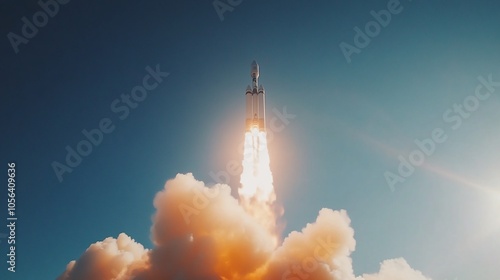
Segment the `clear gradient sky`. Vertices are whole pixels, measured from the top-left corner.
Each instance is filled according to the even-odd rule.
[[[244,130],[244,91],[250,80],[250,64],[255,58],[260,64],[260,82],[266,87],[268,120],[284,110],[296,116],[270,140],[271,162],[278,199],[284,206],[286,226],[283,236],[312,222],[321,208],[346,209],[352,221],[357,245],[352,257],[356,275],[378,271],[380,261],[403,256],[411,266],[433,279],[500,280],[500,86],[494,86],[490,96],[474,105],[475,90],[481,83],[478,77],[500,81],[500,5],[499,1],[401,1],[399,11],[366,46],[346,59],[339,45],[343,42],[355,46],[355,31],[374,19],[369,11],[386,9],[389,1],[244,1],[220,18],[210,1],[69,1],[16,52],[8,38],[9,31],[21,35],[24,16],[30,20],[41,8],[35,0],[1,2],[1,110],[3,185],[0,192],[2,225],[6,221],[6,165],[10,160],[17,163],[17,273],[7,273],[6,239],[0,239],[0,279],[56,279],[68,262],[79,257],[90,244],[124,232],[151,249],[150,230],[154,196],[175,174],[192,172],[196,178],[210,184],[216,181],[213,175],[226,170],[227,162],[241,162],[239,150]],[[97,128],[104,117],[110,119],[114,128],[71,173],[64,173],[61,183],[51,165],[55,161],[65,164],[66,146],[74,147],[85,138],[81,131]],[[432,137],[435,128],[443,134],[430,155],[403,181],[390,188],[384,175],[388,171],[398,175],[399,156],[406,158],[417,148],[415,141]],[[113,112],[112,102],[142,83],[148,67],[157,67],[170,74],[127,114]],[[461,115],[453,106],[465,102],[475,110]],[[233,190],[238,187],[239,176],[228,177]],[[486,95],[489,88],[483,85],[479,92]],[[8,233],[3,225],[0,233]]]

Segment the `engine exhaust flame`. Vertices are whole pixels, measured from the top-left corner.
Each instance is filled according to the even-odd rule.
[[[270,159],[267,144],[266,133],[253,127],[250,132],[245,133],[244,155],[242,164],[243,168],[240,181],[241,185],[238,191],[241,204],[246,211],[271,233],[275,234],[277,243],[277,229],[276,225],[277,215],[274,210],[274,204],[276,200],[276,196],[273,185],[273,178],[270,166]]]

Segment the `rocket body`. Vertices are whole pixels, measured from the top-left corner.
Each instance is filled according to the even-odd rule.
[[[251,66],[252,86],[248,86],[246,90],[245,96],[246,104],[246,131],[249,132],[254,128],[258,129],[258,131],[265,131],[265,91],[261,84],[260,87],[258,83],[259,73],[259,66],[254,60]]]

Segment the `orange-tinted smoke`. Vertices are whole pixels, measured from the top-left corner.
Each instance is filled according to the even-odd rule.
[[[274,280],[278,279],[299,280],[309,279],[314,280],[429,280],[420,273],[410,268],[404,260],[400,259],[383,262],[379,273],[354,277],[350,255],[355,248],[354,231],[350,225],[350,219],[345,211],[321,210],[315,222],[307,225],[301,232],[291,232],[279,247],[275,247],[273,235],[240,205],[236,199],[230,195],[230,186],[219,184],[209,188],[189,174],[179,175],[167,182],[164,189],[155,196],[154,203],[156,210],[151,231],[154,248],[148,251],[125,234],[93,244],[75,261],[70,262],[58,280],[168,280],[189,279]]]

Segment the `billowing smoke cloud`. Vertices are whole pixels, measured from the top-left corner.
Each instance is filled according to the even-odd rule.
[[[149,251],[122,232],[116,239],[109,238],[91,245],[78,260],[70,262],[58,280],[162,280],[187,279],[274,280],[278,279],[299,280],[305,279],[324,280],[429,280],[418,271],[414,270],[402,259],[389,260],[382,262],[379,273],[354,276],[350,255],[355,249],[354,231],[350,225],[350,219],[345,211],[321,210],[315,222],[307,225],[301,232],[292,232],[280,244],[276,244],[275,233],[271,232],[241,206],[239,202],[231,196],[230,186],[219,184],[209,188],[189,174],[184,175],[178,174],[176,178],[168,181],[164,189],[155,196],[154,203],[157,210],[153,220],[152,237],[155,247]]]
[[[408,280],[429,280],[431,279],[426,277],[420,272],[412,269],[404,259],[400,258],[399,259],[387,260],[382,263],[381,266],[380,272],[376,274],[364,275],[364,280],[397,280],[401,279]],[[401,276],[404,275],[404,278]]]
[[[101,242],[93,243],[77,261],[72,261],[68,264],[65,272],[57,279],[126,279],[136,267],[142,268],[146,266],[148,259],[148,252],[142,245],[137,243],[124,233],[122,233],[115,239],[110,237]]]

